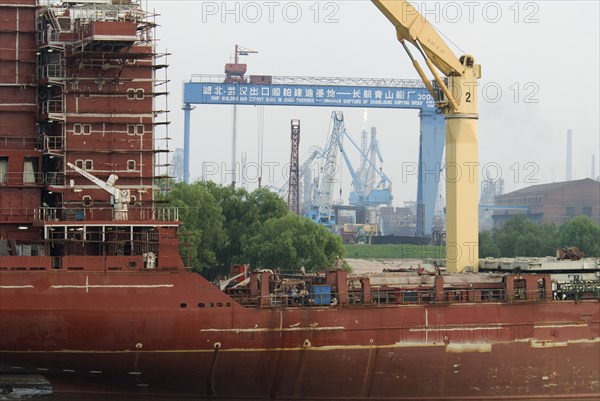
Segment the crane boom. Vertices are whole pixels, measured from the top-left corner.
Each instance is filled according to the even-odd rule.
[[[457,58],[433,27],[416,9],[405,0],[371,0],[396,28],[396,34],[424,83],[438,102],[437,105],[445,116],[446,124],[446,248],[447,270],[451,272],[462,272],[468,269],[478,270],[478,153],[477,124],[478,116],[477,81],[481,76],[481,67],[475,63],[473,56],[465,55]],[[444,100],[439,99],[426,75],[412,55],[405,42],[409,42],[418,49],[444,95]],[[448,78],[448,86],[440,76],[438,70]]]
[[[373,2],[396,28],[397,36],[400,41],[406,40],[424,52],[434,65],[446,76],[457,75],[463,75],[465,68],[429,22],[406,0],[373,0]]]
[[[117,176],[113,175],[110,176],[107,182],[105,182],[84,170],[80,168],[69,162],[66,162],[67,166],[74,170],[81,175],[93,182],[94,184],[108,192],[115,197],[117,190],[114,184],[118,178]]]
[[[67,161],[66,165],[78,173],[91,181],[96,185],[110,194],[114,197],[113,219],[117,221],[128,220],[128,204],[130,201],[130,191],[127,189],[119,189],[113,184],[118,180],[118,176],[111,174],[106,182],[103,181],[97,177],[82,169]]]

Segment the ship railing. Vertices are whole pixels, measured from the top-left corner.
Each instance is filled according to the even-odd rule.
[[[36,148],[37,144],[37,138],[27,137],[20,137],[0,136],[0,149],[28,148]]]
[[[171,207],[165,208],[159,208],[153,209],[153,220],[164,221],[179,221],[179,208]]]
[[[382,305],[403,304],[428,304],[436,302],[436,293],[434,289],[421,289],[417,290],[411,289],[373,289],[371,293],[372,301],[373,303]]]
[[[36,214],[36,209],[32,208],[0,208],[0,222],[28,222],[33,220]]]
[[[36,209],[35,215],[35,221],[42,221],[46,222],[57,221],[112,221],[114,209],[111,207],[97,207],[63,208],[43,207]],[[173,222],[178,221],[178,208],[150,208],[130,207],[127,213],[129,221],[150,221]]]
[[[64,138],[61,136],[52,136],[44,135],[43,138],[43,149],[46,151],[59,151],[63,149],[64,145]]]
[[[453,289],[444,290],[444,299],[440,302],[453,303],[470,303],[503,302],[507,301],[507,293],[506,289],[502,288],[476,289],[464,288],[457,288]]]
[[[267,306],[280,307],[291,307],[336,306],[338,303],[338,296],[337,292],[319,293],[304,292],[300,291],[296,293],[275,293],[269,294]]]
[[[546,299],[546,290],[542,288],[538,289],[527,290],[521,289],[515,289],[514,294],[509,294],[508,301],[513,302],[542,300]]]
[[[544,289],[510,292],[503,288],[490,288],[470,289],[466,288],[452,289],[445,289],[440,297],[434,288],[418,289],[409,289],[387,288],[385,289],[372,289],[371,294],[371,303],[375,305],[415,305],[438,304],[482,303],[531,302],[540,301],[546,299],[546,295]],[[263,297],[259,295],[253,297],[248,294],[229,294],[233,299],[248,307],[290,307],[337,306],[339,298],[337,292],[325,293],[288,293],[276,292]],[[348,304],[364,304],[364,295],[360,292],[350,291],[348,299]]]
[[[243,292],[231,292],[229,296],[246,307],[278,307],[282,308],[291,307],[326,307],[338,305],[338,296],[337,292],[323,293],[308,293],[310,292],[285,293],[281,292],[273,293],[263,296],[250,296],[250,294]]]
[[[443,302],[454,303],[463,303],[510,302],[533,301],[538,301],[547,299],[545,289],[541,288],[529,290],[523,289],[515,289],[511,291],[504,288],[490,288],[468,289],[459,288],[461,289],[450,289],[444,291],[444,298]]]
[[[385,305],[394,304],[421,304],[444,303],[485,303],[506,302],[537,301],[546,299],[546,293],[544,289],[535,289],[531,290],[517,289],[511,292],[503,288],[460,288],[444,289],[442,298],[433,287],[425,289],[373,289],[371,294],[373,303]],[[354,296],[352,303],[357,303],[361,301]]]
[[[48,100],[41,103],[41,113],[47,115],[54,115],[58,114],[62,115],[63,111],[63,101],[61,100]]]
[[[57,48],[62,48],[65,42],[63,37],[61,37],[61,31],[49,27],[45,30],[38,31],[37,36],[37,42],[38,46],[42,47],[47,46],[51,46]]]
[[[516,290],[511,293],[504,288],[463,288],[445,289],[441,298],[435,289],[430,289],[390,289],[380,290],[374,289],[372,292],[372,299],[374,303],[386,305],[389,304],[420,304],[443,303],[476,303],[513,302],[539,300],[545,299],[545,289],[527,290]]]
[[[0,184],[14,185],[33,186],[39,186],[43,185],[44,181],[44,173],[32,172],[27,171],[25,172],[9,172],[3,171],[0,176]]]

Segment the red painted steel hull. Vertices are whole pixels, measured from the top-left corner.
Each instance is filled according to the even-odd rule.
[[[34,372],[48,377],[58,392],[81,391],[133,394],[173,394],[223,398],[340,399],[511,399],[600,397],[600,305],[599,301],[567,302],[552,301],[508,304],[438,304],[420,305],[272,308],[244,308],[197,275],[185,272],[99,273],[44,271],[12,272],[0,272],[0,368],[3,373]]]

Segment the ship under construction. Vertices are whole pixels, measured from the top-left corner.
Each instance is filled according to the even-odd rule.
[[[4,395],[18,392],[19,378],[32,376],[49,384],[56,393],[106,393],[148,396],[182,395],[203,398],[373,400],[466,399],[597,399],[600,395],[600,310],[598,265],[584,264],[586,282],[570,279],[569,264],[560,264],[560,281],[535,263],[522,270],[502,268],[486,273],[444,271],[440,268],[355,276],[339,269],[284,277],[269,269],[255,270],[240,266],[234,279],[217,286],[185,267],[179,250],[177,210],[156,202],[164,177],[166,143],[161,143],[157,133],[163,130],[167,142],[168,104],[159,98],[166,93],[166,56],[156,51],[154,15],[144,10],[139,1],[80,0],[46,4],[31,0],[0,0],[0,381]],[[465,75],[480,76],[472,57],[463,57],[457,66]],[[397,2],[375,1],[389,19],[395,19]],[[439,104],[447,113],[460,110],[460,100]]]
[[[160,153],[168,151],[167,140],[162,145],[155,135],[155,126],[169,122],[165,110],[157,110],[155,98],[166,94],[166,73],[160,79],[157,72],[165,67],[166,55],[155,53],[153,16],[131,1],[82,1],[40,6],[35,0],[3,0],[0,6],[2,47],[0,51],[0,148],[3,152],[0,156],[0,234],[3,253],[10,252],[34,256],[47,254],[35,241],[44,238],[49,241],[52,255],[60,256],[69,251],[69,237],[73,235],[61,221],[81,221],[87,210],[95,209],[95,220],[111,220],[114,197],[67,166],[71,163],[105,181],[113,174],[119,175],[119,188],[130,190],[129,203],[133,212],[144,218],[142,211],[152,209],[154,203],[156,171]],[[89,228],[84,235],[94,236],[102,230]],[[54,267],[60,268],[61,258],[55,258]]]

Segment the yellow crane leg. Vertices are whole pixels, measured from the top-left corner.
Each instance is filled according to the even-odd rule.
[[[463,272],[470,265],[475,272],[478,268],[478,170],[477,119],[471,116],[452,114],[446,116],[446,254],[447,272]]]
[[[449,88],[452,93],[452,97],[457,100],[458,108],[446,114],[446,255],[447,271],[458,273],[468,270],[478,271],[478,172],[478,148],[477,79],[481,75],[478,67],[474,69],[469,68],[463,76],[449,78]]]

